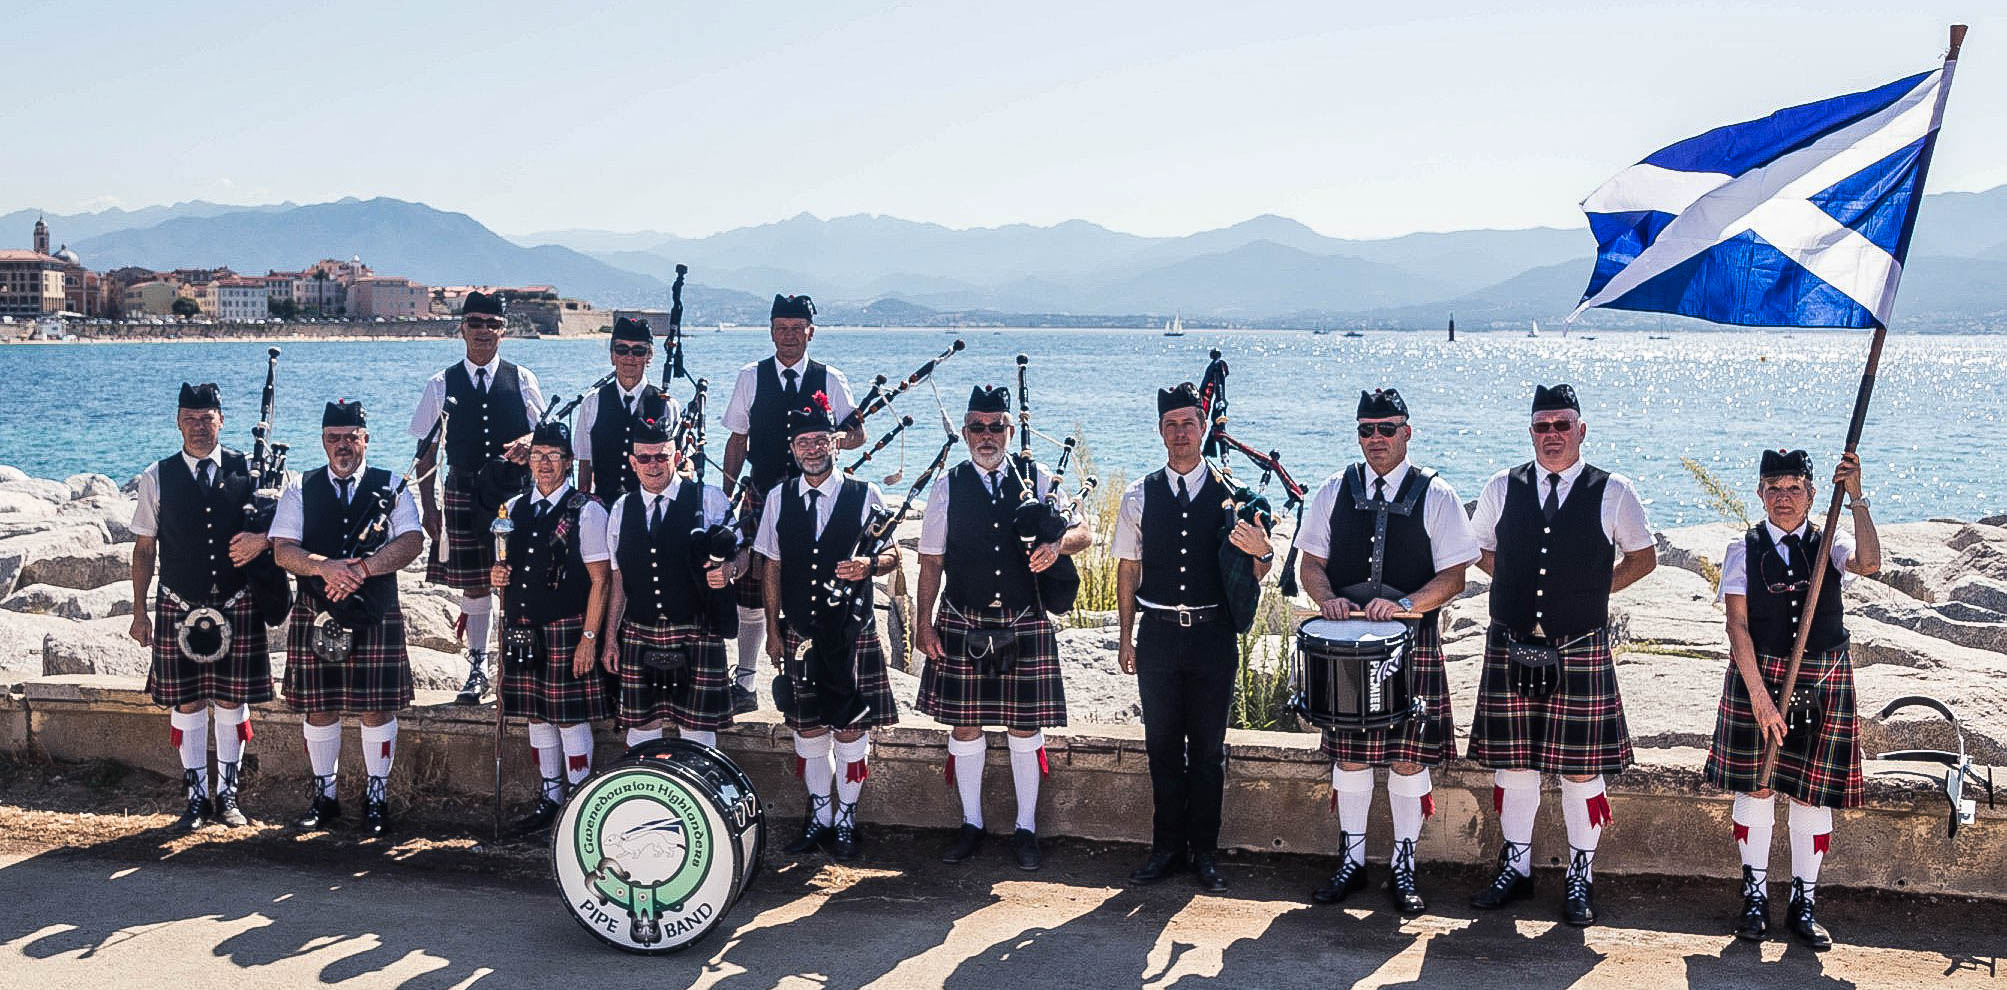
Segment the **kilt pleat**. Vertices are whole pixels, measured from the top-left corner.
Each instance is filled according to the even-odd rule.
[[[923,669],[915,708],[950,726],[1002,726],[1008,729],[1029,730],[1067,725],[1067,711],[1055,627],[1051,619],[1034,608],[1016,617],[992,609],[973,614],[943,606],[935,625],[947,655],[938,660],[928,658]],[[998,675],[983,675],[968,657],[967,634],[974,629],[1012,630],[1019,653],[1009,673]]]
[[[1438,624],[1431,622],[1419,624],[1407,661],[1413,665],[1413,688],[1416,696],[1424,701],[1424,715],[1384,729],[1357,731],[1326,729],[1322,731],[1321,752],[1331,761],[1386,766],[1396,762],[1438,766],[1453,752],[1454,724]]]
[[[1493,626],[1488,633],[1468,757],[1491,769],[1526,769],[1566,775],[1617,774],[1634,761],[1607,628],[1598,630],[1561,650],[1562,685],[1546,698],[1524,698],[1513,689],[1503,627]]]
[[[664,721],[686,730],[715,731],[734,724],[731,684],[724,641],[718,636],[705,636],[699,624],[648,624],[629,619],[623,621],[619,633],[620,668],[617,725],[625,730]],[[664,685],[641,665],[642,653],[650,649],[675,649],[688,651],[690,665],[674,685]]]
[[[493,537],[487,527],[493,519],[480,511],[471,493],[449,483],[443,486],[443,537],[447,543],[448,559],[442,564],[435,554],[427,554],[426,581],[462,591],[489,589],[489,571],[493,561]]]
[[[164,599],[156,602],[153,612],[153,638],[147,688],[156,704],[169,708],[208,701],[231,707],[241,704],[269,701],[274,697],[266,628],[250,595],[246,595],[233,605],[219,608],[234,631],[228,652],[214,663],[197,663],[183,655],[176,640],[175,626],[189,611]]]
[[[601,720],[613,714],[609,676],[597,663],[582,677],[572,673],[573,655],[582,637],[585,616],[579,615],[541,625],[544,648],[542,659],[519,666],[508,666],[500,672],[500,691],[505,715],[565,725]]]
[[[1859,808],[1864,800],[1864,784],[1853,673],[1846,645],[1804,657],[1797,684],[1810,687],[1813,700],[1823,709],[1823,718],[1814,730],[1786,739],[1770,781],[1773,789],[1803,803],[1836,808]],[[1726,673],[1717,719],[1704,771],[1706,781],[1725,790],[1744,792],[1755,791],[1763,757],[1763,741],[1744,680],[1731,662]],[[1757,655],[1758,668],[1773,699],[1788,671],[1788,657]]]
[[[871,709],[865,717],[850,728],[866,728],[895,724],[899,721],[897,702],[893,693],[884,655],[874,624],[867,624],[856,642],[853,654],[859,694]],[[796,656],[807,641],[793,629],[783,626],[783,649],[789,657]],[[820,723],[804,723],[792,714],[783,714],[789,729],[821,728]]]
[[[293,710],[305,713],[347,713],[394,712],[409,706],[414,696],[401,609],[393,606],[379,625],[355,631],[350,656],[342,663],[332,663],[315,656],[309,644],[314,611],[303,601],[296,601],[288,622],[287,665],[284,682],[284,699]]]

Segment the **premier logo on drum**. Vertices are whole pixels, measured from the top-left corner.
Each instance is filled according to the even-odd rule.
[[[570,841],[555,853],[571,858],[558,867],[579,918],[617,941],[624,935],[636,948],[653,948],[703,930],[716,915],[719,904],[699,896],[712,874],[716,850],[714,830],[697,797],[679,781],[667,775],[638,768],[622,768],[599,778],[569,807]],[[572,891],[574,876],[581,890]]]

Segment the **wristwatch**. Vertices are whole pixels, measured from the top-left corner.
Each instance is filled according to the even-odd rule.
[[[1853,498],[1848,501],[1847,505],[1850,510],[1854,508],[1869,508],[1871,503],[1867,497],[1863,497]]]
[[[586,630],[581,633],[584,640],[591,641],[596,640],[598,634],[593,630]]]
[[[1265,563],[1269,563],[1273,561],[1275,557],[1274,551],[1270,550],[1269,552],[1256,559],[1260,562]]]
[[[1411,598],[1404,596],[1395,602],[1403,611],[1414,611],[1414,605]]]

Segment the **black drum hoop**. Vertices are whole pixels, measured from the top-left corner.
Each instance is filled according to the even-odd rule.
[[[1412,654],[1419,626],[1413,621],[1401,621],[1407,632],[1402,639],[1382,641],[1388,646],[1363,647],[1320,638],[1317,645],[1306,648],[1305,639],[1311,637],[1304,629],[1319,618],[1313,617],[1298,625],[1294,649],[1291,653],[1291,687],[1289,707],[1305,721],[1321,729],[1337,732],[1363,733],[1390,729],[1403,724],[1422,713],[1412,697],[1408,705],[1381,714],[1365,716],[1341,716],[1318,713],[1312,707],[1309,695],[1306,656],[1344,660],[1369,660],[1386,658],[1394,653],[1403,653],[1401,676],[1408,676],[1411,687],[1413,682]]]

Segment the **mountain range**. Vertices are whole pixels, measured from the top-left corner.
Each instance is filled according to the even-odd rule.
[[[97,271],[133,264],[161,269],[226,264],[242,272],[298,268],[320,258],[360,256],[380,273],[403,275],[431,284],[547,284],[602,305],[664,306],[676,263],[692,268],[685,298],[688,322],[764,322],[765,301],[776,291],[812,293],[827,322],[939,324],[1148,325],[1177,314],[1198,325],[1437,327],[1453,310],[1464,327],[1521,326],[1529,320],[1558,320],[1579,297],[1591,266],[1594,244],[1586,229],[1463,230],[1369,240],[1331,238],[1287,217],[1269,215],[1180,237],[1144,237],[1077,220],[1051,225],[959,229],[891,217],[860,215],[824,219],[808,214],[691,239],[653,231],[555,230],[505,238],[466,215],[387,197],[327,203],[236,206],[203,202],[47,217],[53,232]],[[1985,192],[1928,195],[1921,211],[1897,319],[1899,330],[1976,330],[2007,322],[2007,185]],[[1656,315],[1595,311],[1584,318],[1590,326],[1660,326]],[[23,245],[37,210],[0,214],[0,231],[19,230]]]

